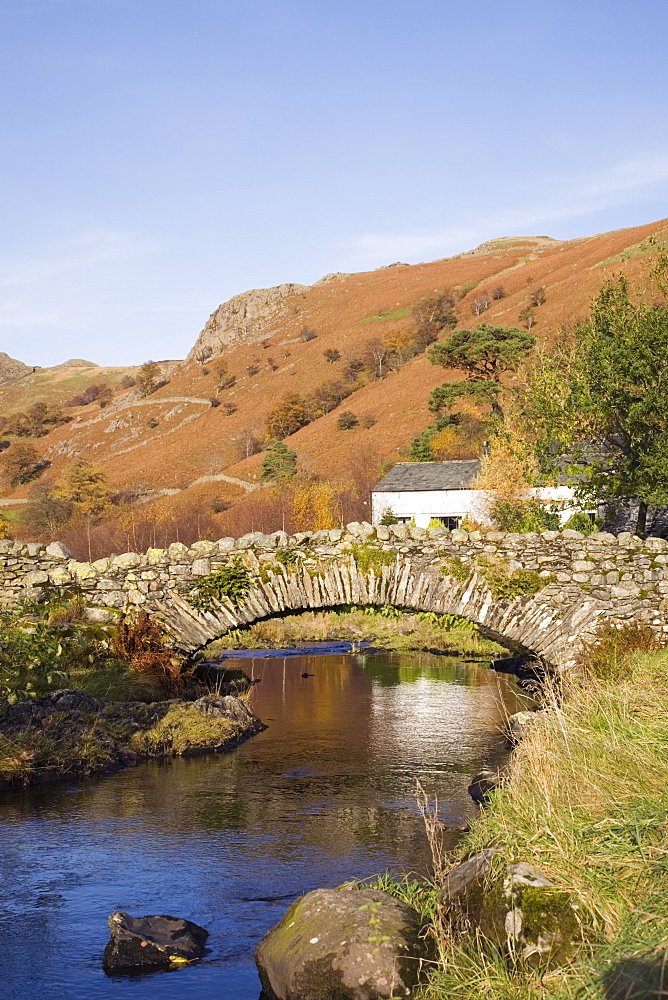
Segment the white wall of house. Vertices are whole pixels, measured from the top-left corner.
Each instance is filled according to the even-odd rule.
[[[432,518],[454,518],[459,520],[467,516],[474,520],[484,523],[489,523],[484,511],[482,496],[480,490],[462,489],[444,490],[389,492],[372,492],[372,524],[378,524],[386,510],[390,509],[399,520],[414,521],[418,527],[427,527]],[[574,490],[566,486],[537,488],[533,492],[542,500],[558,503],[560,520],[562,524],[579,508],[574,506]]]

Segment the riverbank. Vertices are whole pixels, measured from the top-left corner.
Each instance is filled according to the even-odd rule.
[[[566,965],[532,964],[517,955],[511,960],[477,934],[459,929],[448,919],[435,920],[439,957],[427,983],[415,993],[416,1000],[474,1000],[483,995],[490,1000],[535,1000],[546,997],[558,1000],[656,1000],[668,988],[668,766],[668,651],[652,652],[629,648],[643,643],[640,631],[617,642],[609,638],[589,659],[585,678],[566,682],[563,699],[539,713],[513,757],[508,780],[491,798],[488,807],[475,822],[454,855],[438,860],[444,869],[491,846],[497,849],[486,892],[494,892],[494,877],[500,887],[508,865],[526,862],[552,882],[552,890],[574,907],[580,941]],[[436,918],[439,883],[381,881],[380,885]]]
[[[48,784],[64,779],[109,773],[145,761],[229,750],[266,727],[249,709],[247,696],[206,695],[194,701],[176,699],[155,702],[105,701],[81,690],[65,689],[6,708],[0,724],[0,789],[37,784]]]
[[[256,623],[247,629],[231,631],[206,648],[206,656],[233,649],[278,649],[294,647],[310,642],[345,641],[356,643],[368,643],[377,650],[400,652],[423,651],[453,655],[468,655],[493,658],[507,654],[507,650],[482,636],[473,624],[456,616],[419,612],[405,612],[392,607],[352,607],[340,611],[299,613]]]

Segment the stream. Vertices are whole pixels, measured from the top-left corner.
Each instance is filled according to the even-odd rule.
[[[17,791],[0,795],[2,839],[0,894],[0,981],[4,1000],[95,1000],[102,997],[123,1000],[257,1000],[260,989],[253,960],[253,947],[298,894],[385,871],[428,873],[431,858],[415,798],[416,777],[438,802],[442,820],[459,827],[478,812],[466,789],[474,772],[503,762],[507,751],[500,730],[504,718],[528,704],[512,678],[479,664],[427,654],[362,653],[355,655],[247,656],[237,664],[255,680],[251,706],[269,728],[227,754],[144,764],[107,777],[38,790]],[[161,912],[191,919],[210,930],[210,953],[200,963],[171,972],[134,978],[105,977],[100,958],[108,937],[107,916],[117,908],[136,916]]]

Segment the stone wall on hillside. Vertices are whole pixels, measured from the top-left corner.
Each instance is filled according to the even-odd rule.
[[[189,548],[180,543],[142,553],[126,553],[89,563],[74,561],[66,547],[56,541],[47,546],[7,540],[0,542],[0,603],[7,607],[48,587],[74,585],[82,590],[96,617],[106,620],[138,606],[156,615],[175,647],[192,652],[232,629],[291,610],[326,608],[352,604],[388,605],[462,616],[479,624],[481,631],[515,651],[532,654],[561,670],[576,663],[582,644],[605,619],[640,621],[662,632],[668,631],[668,540],[599,533],[587,537],[570,530],[525,534],[382,526],[354,523],[341,530],[266,535],[256,532],[241,537],[198,542]],[[235,562],[245,567],[251,586],[237,607],[226,597],[206,611],[196,611],[188,601],[196,582]]]

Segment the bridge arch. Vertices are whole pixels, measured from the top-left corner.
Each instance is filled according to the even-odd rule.
[[[668,632],[668,541],[598,533],[586,537],[572,530],[524,534],[384,526],[354,523],[342,529],[288,535],[280,532],[197,542],[189,548],[180,543],[142,553],[126,553],[89,563],[75,561],[64,545],[0,541],[0,606],[7,606],[48,586],[78,585],[98,618],[105,619],[139,606],[157,617],[173,646],[192,653],[235,628],[288,612],[333,608],[348,604],[383,605],[464,616],[509,649],[535,656],[559,671],[575,665],[584,642],[605,619],[642,621],[660,632]],[[196,609],[191,602],[202,583],[231,565],[242,567],[249,584],[243,593],[213,601],[207,609]]]

